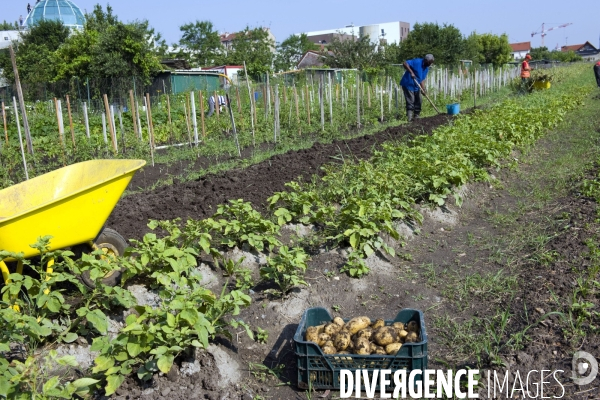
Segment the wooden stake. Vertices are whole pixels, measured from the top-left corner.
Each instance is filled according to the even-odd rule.
[[[191,136],[191,131],[190,120],[188,116],[188,113],[187,108],[185,102],[184,103],[184,113],[186,121],[186,125],[188,134],[189,144],[192,149],[193,145],[193,144]]]
[[[304,103],[306,108],[307,114],[308,125],[310,126],[311,124],[310,102],[309,95],[308,84],[307,86],[306,84],[305,89],[306,96],[306,100]]]
[[[22,141],[21,130],[20,126],[19,117],[16,100],[14,96],[13,97],[13,102],[16,119],[17,128],[19,141],[24,168],[26,179],[27,180],[29,179],[28,172],[27,164],[24,150]],[[11,48],[11,53],[12,51],[12,46]]]
[[[173,143],[173,130],[171,113],[170,98],[171,97],[167,94],[166,93],[167,106],[168,116],[168,120],[170,136],[171,143]]]
[[[130,106],[132,115],[133,127],[134,133],[137,134],[138,130],[137,125],[136,110],[133,92],[133,89],[129,91],[130,102]]]
[[[9,48],[12,63],[16,86],[17,86],[17,92],[19,99],[19,104],[21,109],[26,139],[28,151],[31,154],[33,154],[33,148],[30,130],[28,122],[24,100],[17,66],[15,54],[12,45]]]
[[[123,113],[123,106],[119,106],[119,118],[121,134],[122,142],[122,151],[125,152],[125,130],[124,128],[122,115]]]
[[[278,85],[275,85],[274,96],[274,143],[277,143],[278,134],[279,126],[279,117],[280,107],[279,96]]]
[[[361,128],[360,109],[360,82],[359,74],[357,71],[356,80],[356,94],[357,114],[357,128]]]
[[[238,151],[238,155],[241,159],[241,151],[238,139],[233,112],[232,107],[228,106],[229,114],[231,119],[232,127],[233,132],[236,146]],[[226,98],[227,104],[230,105],[230,100],[228,94],[225,94]]]
[[[152,163],[152,166],[154,166],[154,158],[152,140],[149,109],[149,97],[147,93],[144,99],[145,106],[146,112],[147,121],[148,135],[149,145]]]
[[[296,113],[298,128],[298,133],[301,134],[302,134],[300,122],[299,108],[297,90],[295,86],[293,87],[294,95],[294,99],[295,103]]]
[[[318,89],[319,101],[320,112],[321,120],[321,126],[323,132],[324,130],[324,95],[323,90],[324,82],[324,78],[322,74],[320,74],[319,77]]]
[[[72,138],[72,141],[74,149],[76,149],[76,145],[75,138],[74,128],[71,110],[70,101],[69,95],[66,95],[66,97],[68,112],[70,127],[71,134]]]
[[[106,113],[102,113],[102,119],[103,135],[103,139],[105,144],[107,144],[107,136],[106,119]]]
[[[196,146],[198,145],[199,141],[198,136],[196,108],[195,101],[195,96],[193,91],[191,91],[190,94],[191,117],[194,135],[194,142]],[[204,109],[200,111],[203,113]]]
[[[89,120],[88,115],[87,104],[88,103],[84,102],[83,103],[84,121],[86,133],[87,138],[90,139],[90,135]]]
[[[328,73],[328,83],[329,101],[329,105],[330,121],[330,125],[333,126],[333,117],[332,98],[332,86],[331,75],[332,74]]]
[[[62,146],[64,147],[64,143],[63,134],[61,127],[60,114],[58,102],[56,98],[54,98],[55,109],[59,134],[60,141]]]
[[[4,128],[5,138],[6,144],[10,143],[9,142],[8,137],[8,129],[7,125],[6,112],[5,104],[3,101],[1,104],[2,108],[2,112]]]
[[[117,146],[115,138],[115,134],[112,122],[112,117],[110,111],[107,94],[104,94],[103,96],[106,114],[108,121],[109,128],[111,139],[112,146],[115,153],[117,152]]]
[[[255,119],[256,115],[255,108],[254,98],[250,85],[249,78],[247,74],[246,65],[245,60],[244,62],[244,71],[246,79],[249,98],[250,103],[251,123],[252,133],[253,143],[253,147],[255,147],[255,129],[254,127],[256,122]]]
[[[156,147],[153,127],[153,123],[151,107],[150,98],[149,93],[146,93],[146,101],[148,113],[150,130],[151,144],[153,150]]]
[[[202,134],[203,138],[206,138],[205,119],[204,109],[205,110],[203,95],[202,91],[199,91],[199,105],[201,120],[201,124]]]

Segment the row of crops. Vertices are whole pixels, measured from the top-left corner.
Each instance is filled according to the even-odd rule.
[[[110,99],[106,97],[88,102],[66,98],[28,104],[26,108],[32,141],[26,140],[26,131],[17,104],[5,104],[4,138],[0,142],[0,188],[26,179],[25,168],[32,177],[68,164],[95,158],[142,158],[153,163],[156,151],[166,147],[159,155],[170,154],[170,159],[192,159],[199,155],[240,154],[240,149],[256,146],[266,142],[277,143],[283,147],[308,137],[327,140],[358,129],[372,127],[382,123],[392,123],[404,115],[403,95],[396,79],[380,77],[364,83],[354,70],[320,75],[296,74],[292,77],[274,78],[267,83],[252,85],[246,82],[215,92],[191,91],[174,95],[156,94],[138,95],[132,90],[127,97]],[[474,98],[495,93],[511,82],[515,74],[515,69],[477,72],[474,76],[460,71],[453,73],[442,70],[433,74],[428,82],[429,90],[440,108],[451,102],[473,103]],[[228,95],[231,103],[231,116],[228,109],[218,110],[210,117],[206,116],[209,96]],[[424,104],[425,112],[433,112],[429,105]]]
[[[263,216],[244,200],[231,201],[220,206],[213,217],[201,220],[149,221],[153,230],[140,241],[132,241],[132,246],[120,263],[126,271],[120,288],[102,285],[102,276],[118,267],[94,254],[77,257],[70,251],[46,251],[50,237],[41,238],[34,246],[42,253],[41,261],[21,260],[34,271],[28,275],[10,274],[11,282],[2,288],[3,306],[0,310],[0,394],[11,398],[43,392],[47,396],[69,398],[102,388],[106,395],[113,394],[130,374],[147,381],[157,372],[168,373],[177,357],[195,348],[205,348],[218,335],[230,336],[229,332],[243,327],[254,338],[253,327],[238,318],[240,310],[252,303],[248,292],[257,288],[249,269],[224,255],[233,246],[245,246],[265,254],[268,262],[260,270],[261,281],[272,283],[272,295],[285,296],[292,288],[306,284],[304,277],[309,256],[305,248],[284,246],[280,239],[280,227],[290,222],[316,225],[321,243],[352,247],[349,262],[341,269],[356,278],[370,272],[363,259],[378,250],[394,255],[395,251],[380,239],[384,233],[400,239],[395,222],[419,223],[423,218],[414,205],[422,203],[441,205],[464,183],[490,180],[489,170],[512,164],[511,151],[529,147],[546,132],[557,125],[568,111],[580,105],[592,87],[580,84],[584,70],[577,67],[562,70],[560,82],[553,90],[508,99],[488,109],[457,117],[451,124],[439,128],[430,136],[417,138],[408,143],[388,143],[369,160],[356,162],[346,161],[341,167],[329,168],[322,179],[311,182],[290,182],[288,191],[274,194],[270,201],[272,212]],[[75,365],[73,357],[59,357],[53,352],[47,353],[43,362],[36,361],[33,355],[37,349],[52,343],[71,343],[84,337],[98,353],[93,367],[84,378],[58,377],[42,380],[52,364]],[[197,266],[200,255],[212,258],[230,282],[217,294],[205,288]],[[161,303],[156,307],[138,305],[126,286],[134,278],[150,281],[159,292]],[[113,337],[108,334],[109,316],[131,309],[122,329]],[[82,285],[76,276],[87,270],[96,285],[94,289]],[[9,356],[17,344],[24,350],[26,362]],[[0,251],[0,258],[22,259],[21,255]],[[52,258],[57,261],[51,274],[43,266]],[[257,326],[255,330],[264,336],[265,331]]]

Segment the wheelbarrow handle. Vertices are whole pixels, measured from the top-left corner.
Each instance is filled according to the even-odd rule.
[[[442,114],[436,106],[425,92],[420,84],[417,80],[414,73],[411,68],[407,63],[404,63],[405,68],[408,70],[415,83],[416,83],[420,90],[437,112],[438,114]]]

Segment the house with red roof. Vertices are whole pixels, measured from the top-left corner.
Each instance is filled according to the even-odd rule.
[[[512,51],[511,53],[512,55],[513,60],[519,60],[524,58],[526,54],[530,52],[531,50],[531,42],[518,42],[520,43],[516,43],[510,44]]]
[[[564,52],[572,51],[579,55],[583,58],[587,60],[596,60],[600,59],[600,50],[594,46],[588,41],[583,44],[571,45],[561,47],[561,51]]]

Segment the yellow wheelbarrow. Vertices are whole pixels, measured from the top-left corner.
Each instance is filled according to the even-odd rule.
[[[0,191],[0,249],[16,253],[22,252],[25,258],[39,256],[38,250],[29,247],[42,236],[51,235],[50,251],[81,245],[89,246],[93,250],[100,248],[107,254],[122,255],[127,245],[125,239],[115,231],[107,228],[103,229],[105,223],[136,171],[146,164],[144,160],[92,160],[74,164],[28,180]],[[15,259],[0,260],[0,269],[5,282],[9,281],[9,269],[6,263]],[[117,272],[103,278],[103,283],[115,285],[121,274]],[[93,287],[93,282],[85,274],[81,277],[86,284]],[[16,273],[23,273],[23,262],[17,262]],[[51,273],[54,260],[48,262],[47,271]]]

